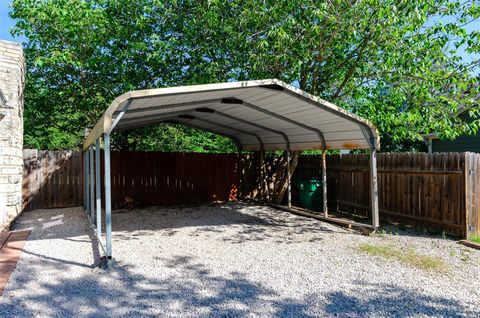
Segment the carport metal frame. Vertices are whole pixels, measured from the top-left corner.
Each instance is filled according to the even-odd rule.
[[[156,116],[144,116],[132,121],[132,125],[124,128],[117,126],[128,111],[130,106],[134,100],[157,97],[172,94],[191,94],[197,92],[210,92],[248,87],[260,87],[289,94],[305,102],[319,107],[332,113],[340,118],[349,120],[359,126],[369,146],[370,151],[371,207],[373,228],[377,228],[379,224],[378,205],[377,172],[376,158],[379,147],[379,138],[376,129],[372,124],[365,120],[318,98],[275,79],[267,80],[179,87],[142,91],[135,91],[124,94],[116,98],[86,138],[83,145],[84,177],[84,207],[90,222],[107,259],[112,259],[112,224],[110,154],[110,135],[114,130],[131,129],[162,122],[173,122],[220,134],[232,139],[241,152],[243,144],[234,136],[205,128],[188,122],[188,119],[193,119],[222,127],[228,130],[253,136],[259,141],[260,165],[260,201],[264,195],[264,163],[265,143],[259,135],[252,131],[242,129],[190,115],[181,115],[187,111],[174,111],[177,107],[194,106],[195,111],[203,113],[214,113],[221,117],[281,136],[284,140],[286,161],[287,184],[287,206],[291,209],[291,150],[289,137],[284,132],[235,116],[201,106],[216,102],[228,104],[237,104],[302,128],[318,135],[321,152],[321,177],[323,185],[323,217],[328,219],[326,159],[327,143],[321,130],[290,118],[237,98],[228,98],[201,100],[196,100],[191,102],[167,104],[131,110],[131,113],[170,109],[173,111],[163,112]],[[104,153],[105,226],[105,244],[102,238],[102,217],[100,151],[103,138]],[[173,116],[177,116],[176,121],[168,118]],[[116,109],[123,104],[122,109]]]

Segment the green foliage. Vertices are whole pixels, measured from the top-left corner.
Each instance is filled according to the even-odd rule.
[[[93,126],[112,100],[117,96],[129,90],[176,85],[183,82],[182,70],[186,65],[177,51],[179,45],[178,38],[171,32],[175,14],[160,1],[151,0],[135,1],[113,1],[51,0],[45,1],[25,0],[13,2],[11,16],[18,21],[12,33],[25,36],[28,40],[23,44],[27,63],[27,76],[25,122],[25,146],[33,146],[45,149],[72,148],[80,146],[85,134],[85,129]],[[156,139],[156,135],[146,137]],[[202,133],[204,138],[210,135]]]
[[[233,142],[229,139],[193,128],[181,125],[169,124],[147,127],[135,130],[131,132],[118,132],[114,134],[113,149],[134,149],[140,151],[189,152],[200,152],[221,153],[236,152],[237,148]],[[145,138],[145,136],[153,136],[150,138]]]
[[[467,238],[471,241],[478,243],[480,243],[480,235],[472,235]]]
[[[462,108],[474,106],[479,87],[473,71],[480,61],[462,61],[455,48],[466,44],[466,52],[479,53],[479,31],[466,32],[464,27],[470,23],[479,23],[479,9],[476,1],[457,2],[447,1],[356,1],[354,5],[342,0],[325,2],[298,0],[287,1],[216,1],[204,10],[196,9],[195,24],[189,24],[187,34],[193,38],[203,31],[205,40],[203,46],[214,47],[216,43],[222,43],[220,55],[228,57],[230,75],[238,79],[277,77],[300,86],[304,90],[322,97],[371,120],[380,130],[384,150],[415,150],[421,143],[421,133],[439,132],[442,137],[454,137],[462,133],[473,133],[478,127],[478,120],[468,124],[453,115]],[[191,75],[200,74],[210,61],[219,59],[214,53],[201,51]],[[456,19],[446,24],[438,22],[430,26],[432,20],[450,19],[453,14]]]
[[[380,130],[383,150],[399,151],[420,149],[422,133],[438,132],[441,137],[451,138],[463,133],[476,133],[480,120],[469,123],[454,114],[468,107],[474,118],[480,114],[475,101],[480,91],[475,73],[480,59],[462,60],[458,52],[463,50],[474,57],[480,53],[480,31],[467,31],[468,24],[479,23],[480,7],[478,0],[454,1],[416,1],[362,0],[352,3],[342,0],[321,1],[313,0],[266,1],[246,0],[212,1],[174,0],[90,0],[13,0],[11,16],[18,21],[12,33],[26,36],[25,50],[28,66],[25,120],[26,145],[44,148],[71,148],[81,144],[85,128],[92,127],[113,98],[128,90],[181,85],[277,77],[371,120]],[[234,148],[229,141],[203,132],[175,126],[160,126],[115,135],[114,145],[131,149],[165,150],[230,151]]]
[[[426,270],[434,270],[443,272],[447,271],[448,267],[446,263],[439,258],[429,256],[417,253],[411,249],[405,250],[396,248],[395,246],[389,245],[379,245],[366,243],[362,243],[356,247],[359,251],[375,256],[379,256],[387,260],[392,261],[396,261],[415,267]]]

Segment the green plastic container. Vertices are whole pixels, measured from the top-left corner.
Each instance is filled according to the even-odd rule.
[[[318,212],[322,210],[322,205],[323,199],[322,201],[323,194],[322,196],[323,189],[321,180],[314,178],[308,179],[297,179],[296,182],[299,193],[299,203],[300,207],[314,211]]]

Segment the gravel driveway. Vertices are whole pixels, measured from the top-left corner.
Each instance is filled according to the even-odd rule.
[[[368,237],[322,222],[266,207],[241,203],[231,203],[181,208],[152,208],[130,211],[115,211],[113,218],[115,267],[108,271],[97,268],[99,252],[93,240],[82,208],[40,210],[24,213],[15,224],[14,229],[33,229],[21,258],[0,301],[0,317],[141,317],[393,317],[480,317],[480,251],[458,245],[455,241],[437,237],[401,233]],[[400,249],[408,248],[422,255],[428,255],[442,260],[449,266],[441,271],[421,269],[411,265],[362,252],[358,247],[362,244],[387,245]]]

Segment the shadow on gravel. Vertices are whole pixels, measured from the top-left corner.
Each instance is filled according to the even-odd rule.
[[[78,277],[70,277],[41,284],[26,296],[0,300],[0,317],[28,317],[32,316],[49,317],[162,317],[246,317],[250,315],[288,317],[317,317],[310,312],[309,300],[301,301],[288,298],[281,298],[274,292],[246,279],[239,273],[230,273],[229,279],[212,275],[200,264],[193,262],[191,258],[180,257],[165,261],[165,267],[174,266],[177,274],[166,279],[152,279],[134,273],[129,267],[118,265],[108,271],[101,271]],[[68,265],[49,261],[43,268],[49,275],[70,270]],[[17,277],[19,287],[34,283],[41,273],[35,272],[26,272]],[[36,262],[44,262],[41,258]]]
[[[114,233],[114,239],[121,240],[138,240],[145,236],[152,235],[153,231],[160,231],[165,236],[173,236],[182,228],[194,228],[193,236],[211,233],[220,233],[224,231],[225,227],[236,226],[238,230],[235,235],[222,238],[232,243],[242,243],[248,241],[275,240],[279,243],[294,243],[293,235],[300,235],[306,233],[319,234],[333,232],[320,222],[312,223],[311,219],[293,215],[283,211],[276,211],[269,208],[240,202],[225,204],[213,204],[183,207],[153,207],[141,209],[114,211],[112,224]],[[86,215],[81,207],[63,209],[45,209],[26,212],[15,222],[14,227],[18,229],[31,229],[32,233],[28,240],[61,239],[78,242],[77,237],[85,234],[85,228],[76,225],[85,223],[88,227]]]
[[[75,208],[59,209],[42,209],[25,212],[17,219],[13,225],[14,230],[18,230],[31,229],[28,241],[55,239],[60,239],[72,242],[81,243],[90,243],[92,248],[93,257],[95,261],[93,264],[87,265],[77,262],[65,259],[39,254],[25,249],[21,252],[27,254],[37,257],[42,260],[89,268],[93,268],[97,267],[100,257],[99,247],[94,232],[89,226],[88,219],[80,206]],[[88,234],[88,240],[84,239],[78,239],[78,237]]]
[[[390,235],[411,237],[415,237],[431,239],[439,239],[453,241],[457,241],[463,237],[447,234],[439,230],[431,229],[425,227],[417,226],[412,226],[401,224],[391,224],[383,223],[376,232],[382,235]]]
[[[11,227],[17,230],[24,229],[30,229],[31,233],[28,239],[29,241],[36,240],[55,239],[59,238],[67,240],[78,240],[76,239],[71,239],[85,234],[86,228],[88,228],[87,216],[83,211],[81,207],[75,207],[71,208],[45,209],[34,210],[34,211],[23,212],[18,219],[16,219]],[[83,226],[78,226],[80,224]]]
[[[422,294],[412,290],[391,285],[367,284],[360,282],[356,282],[362,290],[369,290],[373,293],[377,293],[375,297],[366,297],[360,293],[357,295],[348,295],[341,291],[326,294],[327,304],[324,308],[326,314],[341,317],[390,317],[399,318],[416,317],[420,316],[425,317],[471,317],[478,316],[480,312],[476,313],[454,300]]]
[[[322,317],[326,316],[345,317],[395,317],[402,318],[419,316],[450,317],[462,317],[473,314],[456,302],[451,300],[426,295],[393,286],[360,284],[357,296],[339,291],[323,295],[311,294],[299,299],[282,297],[275,292],[245,278],[243,274],[234,272],[230,273],[227,278],[215,276],[201,264],[188,257],[179,256],[174,258],[162,260],[164,267],[175,269],[175,274],[163,279],[152,279],[135,273],[134,268],[118,265],[109,271],[99,271],[75,278],[71,277],[41,284],[37,290],[24,297],[15,297],[0,302],[0,317],[13,317],[45,316],[54,317],[143,317],[147,316],[188,317],[249,317],[254,316],[269,317]],[[68,264],[48,263],[45,271],[52,275],[58,272],[70,270]],[[40,273],[29,272],[17,277],[22,286],[33,282]],[[375,289],[374,297],[368,297],[364,291]]]
[[[213,204],[194,207],[164,208],[157,208],[153,207],[142,209],[117,212],[113,216],[113,227],[115,239],[124,240],[137,240],[144,236],[152,235],[152,231],[160,231],[165,236],[174,236],[181,228],[192,228],[192,237],[208,234],[221,234],[228,227],[235,226],[237,230],[235,235],[225,236],[221,240],[233,243],[242,243],[248,241],[275,240],[279,243],[295,243],[294,236],[307,233],[314,234],[325,234],[333,231],[322,223],[300,216],[295,216],[286,212],[278,210],[278,215],[275,209],[241,203],[230,203],[228,204]],[[314,240],[321,240],[320,237]]]

